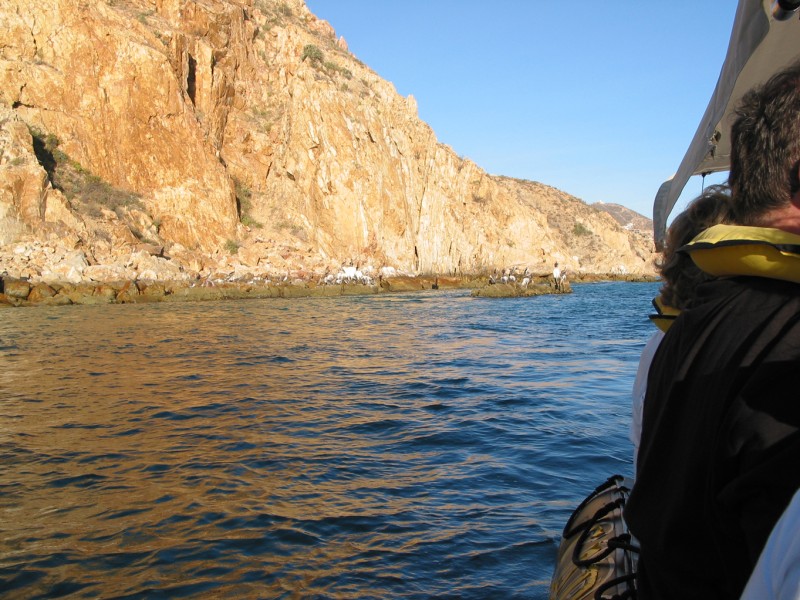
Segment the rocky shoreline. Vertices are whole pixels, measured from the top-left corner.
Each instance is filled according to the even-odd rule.
[[[474,288],[487,298],[553,293],[546,280],[556,262],[569,270],[571,281],[585,280],[578,273],[613,273],[597,279],[628,279],[628,274],[655,274],[650,220],[612,213],[543,183],[491,174],[438,140],[430,126],[419,118],[417,103],[352,55],[330,25],[314,16],[302,0],[220,0],[187,4],[181,0],[85,0],[57,4],[7,0],[0,4],[5,65],[0,93],[0,279],[0,306],[141,302],[357,294],[430,289],[455,273],[453,286]],[[490,273],[496,281],[533,272],[527,287],[487,285]]]
[[[537,277],[529,286],[523,287],[517,284],[491,284],[488,277],[483,275],[445,276],[428,275],[416,276],[381,277],[376,283],[338,283],[328,284],[311,281],[275,282],[260,280],[214,282],[208,281],[175,281],[131,280],[107,282],[44,282],[6,276],[0,277],[0,307],[56,306],[169,302],[217,301],[246,299],[324,297],[453,289],[473,289],[472,296],[492,298],[523,297],[572,292],[568,283],[563,290],[556,290],[546,276]],[[608,275],[581,275],[572,282],[584,283],[604,281],[656,281],[656,278]]]

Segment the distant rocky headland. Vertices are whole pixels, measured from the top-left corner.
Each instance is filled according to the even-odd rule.
[[[572,283],[564,282],[561,288],[555,288],[551,276],[532,276],[530,283],[496,283],[491,276],[395,276],[385,277],[379,276],[377,280],[330,282],[322,281],[276,281],[257,279],[246,281],[222,281],[150,280],[66,283],[62,282],[38,282],[8,277],[0,277],[0,308],[9,307],[122,304],[282,298],[329,297],[461,289],[470,289],[472,296],[487,298],[513,298],[572,293]],[[577,282],[621,281],[636,282],[656,281],[656,277],[612,274],[600,275],[582,275]]]
[[[404,97],[356,57],[328,23],[315,17],[301,0],[5,0],[0,5],[0,269],[5,304],[87,302],[196,299],[242,295],[329,294],[370,289],[389,291],[408,280],[421,289],[438,277],[443,285],[473,286],[497,272],[528,269],[545,277],[556,261],[568,269],[573,279],[655,277],[652,237],[645,216],[621,214],[618,205],[592,205],[542,183],[492,175],[437,141],[434,131],[418,118],[414,97]],[[364,281],[336,281],[351,271],[361,272]]]

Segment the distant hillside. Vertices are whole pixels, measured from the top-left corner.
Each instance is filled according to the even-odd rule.
[[[628,208],[618,204],[611,203],[595,202],[591,206],[608,213],[621,225],[626,228],[632,230],[638,230],[644,233],[652,232],[653,224],[652,220]]]

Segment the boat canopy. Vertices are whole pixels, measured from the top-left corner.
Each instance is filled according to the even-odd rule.
[[[667,219],[690,177],[729,170],[730,158],[730,131],[734,110],[742,96],[751,88],[764,82],[771,76],[800,58],[800,2],[789,0],[739,0],[726,57],[714,92],[697,130],[686,153],[675,174],[661,185],[654,202],[653,219],[655,245],[659,251],[663,248]]]

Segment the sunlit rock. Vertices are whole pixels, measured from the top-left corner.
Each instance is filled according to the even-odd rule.
[[[651,238],[619,224],[609,214],[545,184],[491,175],[438,140],[434,131],[419,118],[416,99],[399,95],[393,86],[355,58],[328,22],[315,18],[301,0],[208,0],[203,2],[116,0],[4,0],[0,5],[0,269],[42,279],[70,281],[116,276],[133,247],[163,248],[156,262],[132,266],[138,278],[287,277],[287,272],[304,272],[303,280],[318,280],[348,262],[375,279],[405,275],[465,275],[512,268],[545,275],[556,261],[576,273],[654,274]],[[24,239],[48,240],[69,238],[66,250],[85,252],[86,266],[52,255],[12,256],[5,248]]]

